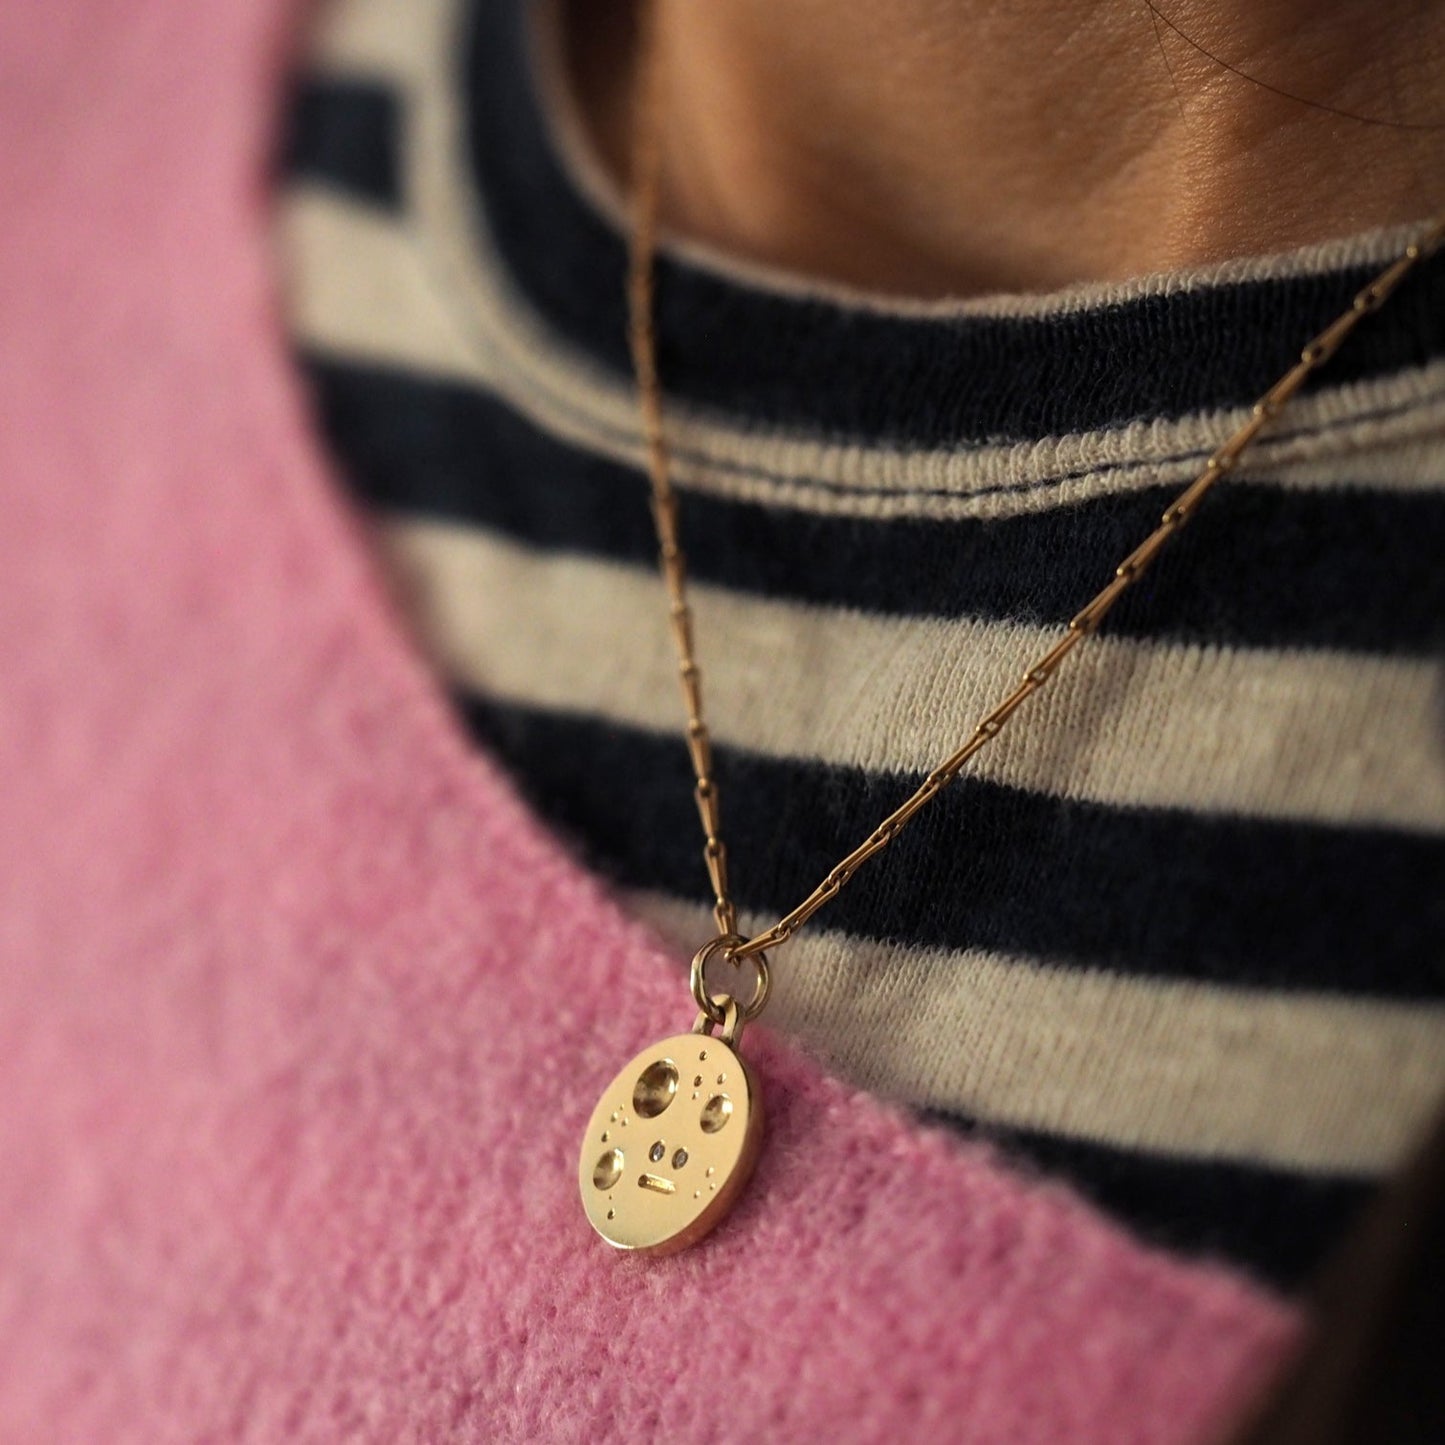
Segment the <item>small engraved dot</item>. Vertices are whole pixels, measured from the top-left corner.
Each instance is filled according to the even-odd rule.
[[[694,1190],[694,1199],[700,1198],[700,1190]]]
[[[661,1161],[665,1153],[665,1147],[662,1141],[659,1140],[654,1143],[649,1152],[649,1157],[653,1163]]]
[[[722,1085],[725,1081],[726,1077],[725,1073],[720,1073],[717,1077],[717,1084]]]
[[[710,1183],[709,1186],[710,1191],[715,1191],[716,1187],[716,1183]]]
[[[707,1050],[702,1050],[699,1054],[699,1061],[705,1061],[707,1057]]]
[[[700,1074],[694,1077],[694,1087],[697,1088],[701,1086],[703,1081],[702,1076]]]
[[[609,1221],[615,1217],[615,1209],[609,1209],[606,1216]]]
[[[706,1169],[706,1176],[710,1178],[714,1175],[715,1169],[711,1166]]]

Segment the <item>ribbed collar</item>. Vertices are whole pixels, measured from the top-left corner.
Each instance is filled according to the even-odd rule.
[[[1304,341],[1346,306],[1353,292],[1406,243],[1406,232],[1374,232],[1278,257],[1251,258],[1204,270],[1148,277],[1132,283],[953,304],[909,305],[791,282],[686,249],[671,248],[659,259],[659,359],[670,395],[753,424],[828,437],[935,447],[1073,433],[1247,403],[1289,366]],[[626,373],[623,233],[563,142],[546,30],[528,0],[489,0],[471,5],[464,50],[466,154],[498,254],[515,288],[555,332],[610,372]],[[1445,261],[1437,257],[1353,338],[1322,381],[1330,387],[1386,375],[1445,357]]]

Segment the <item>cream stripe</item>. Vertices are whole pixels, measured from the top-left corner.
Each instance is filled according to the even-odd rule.
[[[294,330],[307,345],[337,357],[386,362],[492,390],[539,426],[580,447],[641,467],[643,458],[631,390],[558,345],[497,287],[468,309],[455,303],[460,282],[453,267],[415,227],[309,184],[294,185],[282,208],[282,249],[289,259]],[[1245,416],[1242,410],[971,450],[905,451],[766,436],[706,421],[675,406],[669,410],[678,486],[727,498],[869,517],[1001,517],[1157,485],[1185,485],[1212,444]],[[1257,443],[1250,478],[1293,487],[1336,487],[1364,481],[1393,490],[1445,488],[1445,362],[1407,375],[1321,393],[1298,404],[1289,424],[1325,427],[1323,434]],[[1345,452],[1358,452],[1371,473],[1364,476]],[[1381,419],[1364,419],[1378,408],[1395,409]]]
[[[292,334],[306,345],[339,357],[406,368],[447,381],[463,381],[493,390],[501,367],[500,360],[463,333],[434,276],[427,271],[423,251],[407,223],[365,204],[306,183],[293,185],[281,198],[277,216],[279,248],[287,275],[287,296]]]
[[[1365,656],[1157,644],[1102,637],[1090,640],[1037,703],[1031,726],[1006,733],[976,760],[977,774],[1011,785],[1102,802],[1437,830],[1445,819],[1445,748],[1437,714],[1441,669],[1436,663]],[[715,738],[772,756],[814,758],[881,771],[926,769],[956,744],[1054,634],[1023,624],[890,617],[778,602],[695,584],[693,591]],[[677,731],[680,713],[660,582],[646,569],[577,556],[539,553],[478,529],[434,521],[392,519],[383,530],[421,631],[448,675],[467,687],[530,706],[586,712],[661,733]]]
[[[976,951],[945,952],[889,947],[810,929],[777,954],[768,1022],[796,1036],[860,1087],[922,1107],[958,1111],[985,1121],[1173,1155],[1250,1161],[1308,1170],[1370,1175],[1393,1167],[1423,1128],[1445,1089],[1445,1007],[1208,986],[1050,967]],[[632,894],[628,901],[684,953],[713,932],[707,909],[655,894]],[[769,920],[754,917],[742,925],[754,931]]]
[[[427,83],[435,66],[434,47],[424,25],[417,24],[424,7],[409,0],[332,0],[317,7],[315,21],[306,45],[306,66],[310,73],[341,80],[378,79],[404,89],[415,89]]]

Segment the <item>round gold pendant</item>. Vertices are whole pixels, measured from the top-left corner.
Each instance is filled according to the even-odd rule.
[[[762,1107],[754,1077],[740,1056],[722,1039],[694,1031],[668,1038],[637,1055],[612,1081],[592,1114],[579,1161],[579,1186],[589,1223],[615,1248],[664,1255],[684,1249],[710,1232],[729,1211],[753,1171],[762,1135]]]

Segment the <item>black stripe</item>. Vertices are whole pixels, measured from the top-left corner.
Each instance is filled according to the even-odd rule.
[[[1231,481],[1210,499],[1191,528],[1109,620],[1111,633],[1241,646],[1313,647],[1421,654],[1439,651],[1445,624],[1445,494],[1341,490],[1306,492]],[[833,517],[689,494],[680,511],[691,571],[699,579],[762,595],[880,612],[1064,623],[1150,530],[1176,489],[1155,488],[1004,519],[938,522]],[[327,433],[354,486],[369,503],[396,511],[476,524],[531,545],[652,565],[656,544],[641,473],[559,442],[476,388],[374,367],[312,358],[309,367]]]
[[[1003,1151],[1047,1171],[1067,1177],[1084,1195],[1158,1245],[1192,1253],[1225,1257],[1286,1290],[1301,1285],[1348,1229],[1377,1186],[1355,1178],[1295,1173],[1259,1165],[1174,1158],[1115,1148],[1061,1136],[983,1125],[948,1113],[927,1116],[998,1144]]]
[[[825,924],[858,936],[954,949],[972,947],[1130,973],[1244,985],[1424,999],[1445,997],[1445,836],[1206,815],[1159,809],[1123,809],[1026,792],[965,776],[944,793],[827,908]],[[603,722],[470,698],[461,703],[474,733],[510,764],[541,813],[580,841],[591,860],[625,884],[700,899],[702,872],[687,756],[681,741]],[[794,906],[921,778],[888,777],[814,762],[783,761],[720,747],[715,755],[739,906],[777,915]]]
[[[986,439],[1028,439],[1251,401],[1293,363],[1303,342],[1341,311],[1377,267],[1194,289],[1040,318],[908,316],[734,284],[714,273],[664,260],[657,275],[661,374],[670,395],[763,422],[834,436],[884,438],[920,447]],[[473,4],[467,58],[470,155],[490,233],[512,279],[557,332],[621,375],[629,370],[623,297],[624,240],[572,184],[551,144],[532,83],[523,0]],[[1445,355],[1445,255],[1428,262],[1349,342],[1327,370],[1328,385],[1386,374]]]
[[[399,210],[402,198],[400,99],[390,86],[364,81],[314,80],[298,83],[292,99],[282,165],[293,176],[322,181],[333,188],[380,207]]]

